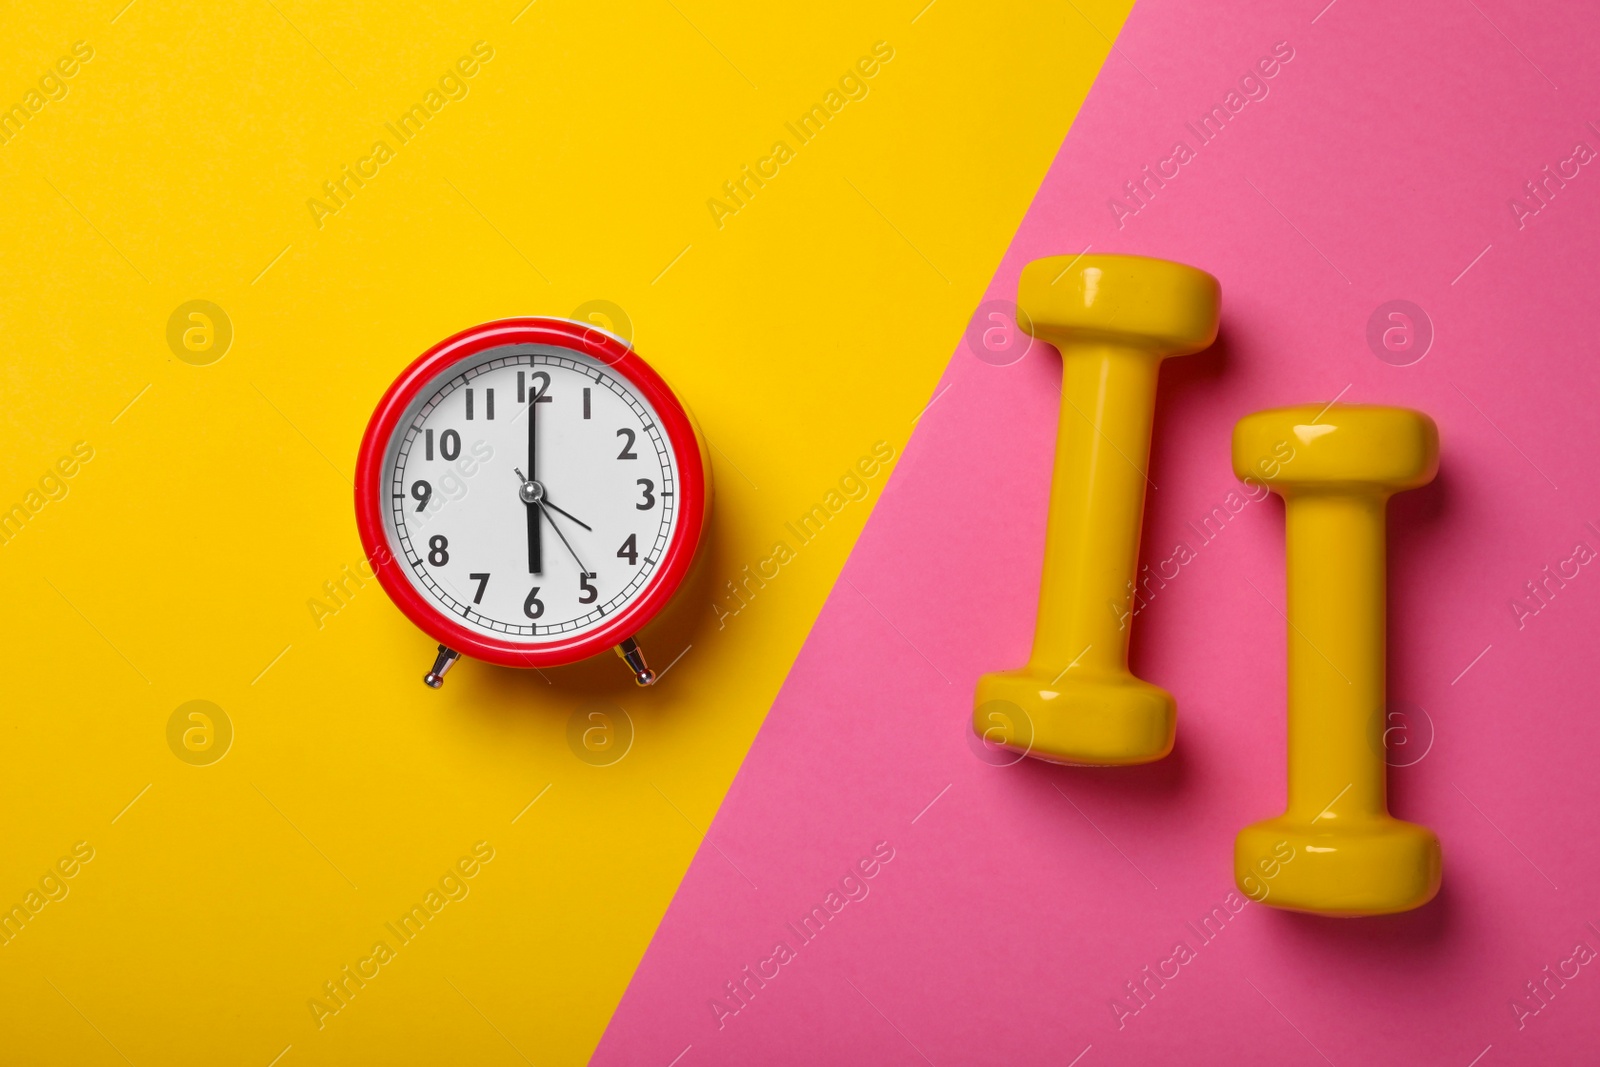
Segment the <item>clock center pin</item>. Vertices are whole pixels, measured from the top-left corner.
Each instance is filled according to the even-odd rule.
[[[518,496],[522,503],[530,505],[540,503],[546,494],[542,483],[523,477],[519,468],[516,473],[523,478],[518,491]]]

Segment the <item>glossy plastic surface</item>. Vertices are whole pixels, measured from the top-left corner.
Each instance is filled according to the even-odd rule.
[[[556,318],[531,317],[499,320],[474,326],[440,342],[416,359],[388,389],[371,417],[359,450],[355,478],[355,512],[363,547],[382,587],[411,622],[441,644],[475,658],[506,666],[538,668],[572,663],[607,650],[634,634],[666,606],[689,570],[699,545],[709,506],[709,466],[702,437],[691,415],[666,383],[626,342],[589,324]],[[577,637],[516,640],[492,637],[467,629],[416,590],[402,573],[402,555],[382,520],[384,464],[390,442],[412,401],[451,367],[487,349],[514,344],[546,344],[570,349],[598,360],[648,400],[661,420],[678,466],[682,514],[649,585],[603,624]]]
[[[1387,810],[1384,748],[1386,607],[1386,502],[1394,492],[1427,484],[1438,469],[1438,433],[1431,418],[1414,410],[1371,406],[1311,405],[1261,412],[1241,420],[1233,435],[1233,462],[1236,474],[1262,481],[1285,499],[1287,538],[1288,805],[1284,815],[1245,828],[1235,840],[1235,877],[1241,890],[1262,904],[1334,916],[1374,915],[1410,910],[1431,900],[1440,885],[1440,843],[1429,829],[1393,818]]]
[[[1221,288],[1210,274],[1177,263],[1135,256],[1084,255],[1053,257],[1032,262],[1021,273],[1018,301],[1020,325],[1060,349],[1063,363],[1062,398],[1034,647],[1025,668],[982,676],[975,697],[974,728],[986,741],[1053,762],[1113,766],[1150,762],[1170,753],[1175,733],[1175,702],[1170,694],[1133,676],[1128,667],[1132,585],[1136,574],[1157,379],[1161,359],[1202,350],[1215,340]]]

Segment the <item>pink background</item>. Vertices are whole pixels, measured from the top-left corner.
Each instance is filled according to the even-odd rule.
[[[1012,366],[987,365],[962,344],[731,790],[595,1055],[598,1064],[831,1063],[1329,1063],[1596,1063],[1600,966],[1586,966],[1520,1027],[1509,1002],[1582,941],[1600,950],[1597,726],[1591,682],[1600,617],[1600,567],[1586,566],[1520,627],[1510,601],[1582,541],[1600,550],[1597,439],[1595,263],[1600,259],[1600,164],[1583,167],[1520,231],[1507,201],[1582,141],[1599,150],[1600,20],[1584,4],[1457,0],[1234,3],[1225,14],[1194,0],[1140,2],[995,278],[988,298],[1009,298],[1028,259],[1083,250],[1134,252],[1190,262],[1217,275],[1224,289],[1223,335],[1212,352],[1168,363],[1162,376],[1143,558],[1158,561],[1233,489],[1228,436],[1237,417],[1264,407],[1334,400],[1417,406],[1438,420],[1444,448],[1439,480],[1391,505],[1390,698],[1421,707],[1407,741],[1436,737],[1421,761],[1390,771],[1392,810],[1435,829],[1444,844],[1444,889],[1430,906],[1397,918],[1333,921],[1248,905],[1208,944],[1189,927],[1232,892],[1231,846],[1240,826],[1281,812],[1284,794],[1283,519],[1277,498],[1245,508],[1135,620],[1134,671],[1178,696],[1179,740],[1171,758],[1144,768],[1103,771],[981,762],[967,744],[976,676],[1023,662],[1031,641],[1058,396],[1059,360],[1042,344]],[[1119,231],[1106,201],[1144,165],[1166,158],[1184,129],[1281,40],[1296,52],[1268,87]],[[709,1002],[782,938],[880,840],[896,851],[869,886],[719,1029]],[[1365,341],[1368,316],[1396,297],[1424,307],[1437,334],[1425,359],[1402,368],[1378,360]],[[1197,955],[1120,1028],[1110,1003],[1182,939]]]

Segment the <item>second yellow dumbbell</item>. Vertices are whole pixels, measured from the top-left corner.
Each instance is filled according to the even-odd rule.
[[[1284,499],[1287,531],[1288,805],[1284,815],[1244,828],[1235,841],[1235,876],[1240,889],[1259,903],[1335,916],[1373,915],[1409,910],[1430,901],[1440,885],[1440,845],[1430,829],[1391,817],[1386,806],[1386,758],[1368,725],[1383,712],[1386,691],[1386,503],[1392,493],[1421,486],[1433,479],[1438,464],[1438,433],[1432,419],[1416,411],[1386,407],[1329,405],[1270,410],[1247,416],[1234,429],[1233,462],[1237,476],[1261,478]]]

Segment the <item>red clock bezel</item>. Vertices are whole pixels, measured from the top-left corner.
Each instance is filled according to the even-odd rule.
[[[442,645],[478,659],[514,668],[558,666],[588,658],[634,635],[668,603],[690,568],[702,534],[707,511],[707,473],[700,438],[691,416],[662,378],[631,347],[617,337],[583,323],[545,317],[501,319],[471,327],[436,344],[411,363],[382,396],[368,424],[360,446],[355,473],[355,510],[363,549],[383,589],[412,623]],[[590,632],[534,648],[471,631],[428,600],[407,580],[397,547],[391,544],[385,523],[384,458],[408,408],[428,384],[454,364],[493,347],[527,343],[554,345],[590,355],[637,390],[655,409],[678,462],[680,516],[654,575],[633,602]]]

